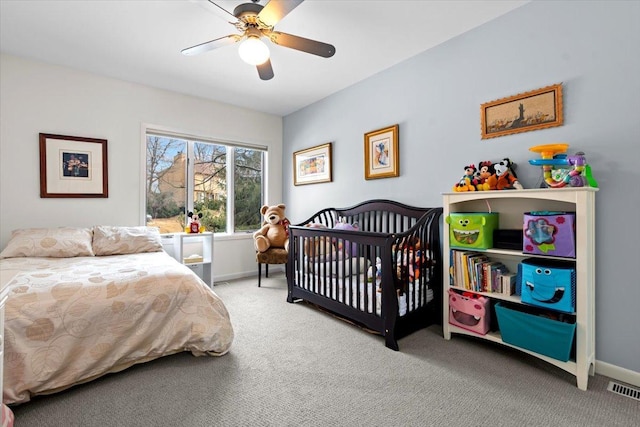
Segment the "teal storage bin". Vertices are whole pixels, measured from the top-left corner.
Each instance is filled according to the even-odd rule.
[[[489,249],[493,247],[493,238],[494,230],[499,228],[499,213],[473,212],[468,213],[458,212],[448,214],[446,221],[449,226],[449,240],[451,248]]]
[[[495,304],[495,310],[503,342],[519,347],[565,362],[569,360],[575,335],[576,324],[574,319],[572,324],[517,310],[500,302]]]

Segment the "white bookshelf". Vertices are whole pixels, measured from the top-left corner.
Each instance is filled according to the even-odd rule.
[[[537,357],[574,375],[579,389],[586,390],[589,376],[595,374],[595,196],[597,188],[584,187],[578,188],[510,190],[449,193],[443,194],[443,214],[445,219],[450,213],[461,212],[487,212],[490,206],[491,212],[499,212],[499,229],[522,229],[524,213],[530,211],[571,211],[576,213],[576,257],[570,260],[575,263],[576,277],[576,308],[575,358],[565,362],[504,342],[499,331],[481,335],[456,326],[449,323],[449,289],[469,290],[451,286],[449,270],[450,258],[449,225],[444,221],[443,242],[443,328],[444,338],[450,340],[454,334],[469,335],[514,348]],[[516,250],[494,249],[472,250],[485,253],[492,259],[503,262],[512,270],[524,258],[558,258],[528,254]],[[518,295],[507,296],[495,293],[475,292],[494,300],[501,300],[516,304],[522,304]]]

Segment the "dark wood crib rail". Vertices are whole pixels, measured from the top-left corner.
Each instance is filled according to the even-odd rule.
[[[287,265],[288,294],[287,301],[306,300],[384,336],[387,347],[398,350],[397,339],[441,320],[441,260],[439,231],[442,208],[418,208],[387,200],[370,200],[348,208],[329,208],[321,210],[305,221],[290,227],[289,261]],[[375,280],[367,266],[376,265],[376,257],[382,262],[381,275],[381,294],[375,293],[367,284]],[[320,250],[325,244],[355,249],[359,257],[368,261],[364,266],[354,262],[348,251],[334,252],[329,250],[324,253]],[[418,271],[397,267],[397,260],[409,255],[421,257],[422,261]],[[342,219],[351,224],[358,223],[359,231],[332,229]],[[399,297],[405,308],[405,315],[399,316]],[[306,226],[313,223],[321,224],[328,228],[313,228]],[[434,296],[427,304],[427,295],[429,288]],[[336,278],[340,279],[340,286],[336,286]],[[408,286],[410,274],[412,285]]]

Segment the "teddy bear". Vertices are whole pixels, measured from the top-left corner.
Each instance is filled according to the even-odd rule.
[[[279,204],[274,206],[262,205],[260,212],[263,217],[263,224],[261,228],[253,234],[255,247],[258,252],[265,252],[271,248],[283,248],[288,251],[289,241],[289,221],[285,215],[285,204]]]

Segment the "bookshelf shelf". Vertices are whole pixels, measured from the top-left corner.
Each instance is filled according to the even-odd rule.
[[[576,245],[576,254],[574,258],[561,258],[543,255],[533,255],[516,250],[498,249],[469,249],[487,256],[493,261],[503,262],[512,272],[517,264],[526,258],[553,259],[561,259],[575,264],[576,282],[575,312],[569,315],[575,316],[576,329],[574,341],[575,355],[565,362],[503,341],[500,331],[491,331],[484,336],[449,323],[449,289],[471,292],[489,298],[492,304],[503,302],[518,306],[525,306],[519,296],[488,292],[475,292],[460,286],[454,286],[450,275],[451,249],[459,249],[449,245],[449,227],[445,220],[443,236],[443,289],[443,335],[448,341],[455,334],[471,336],[517,349],[547,362],[574,375],[579,389],[586,390],[588,385],[588,377],[595,374],[595,196],[597,188],[577,188],[512,190],[447,193],[443,193],[443,214],[446,219],[450,213],[463,212],[499,212],[499,229],[522,229],[524,213],[530,211],[568,211],[575,212]]]

